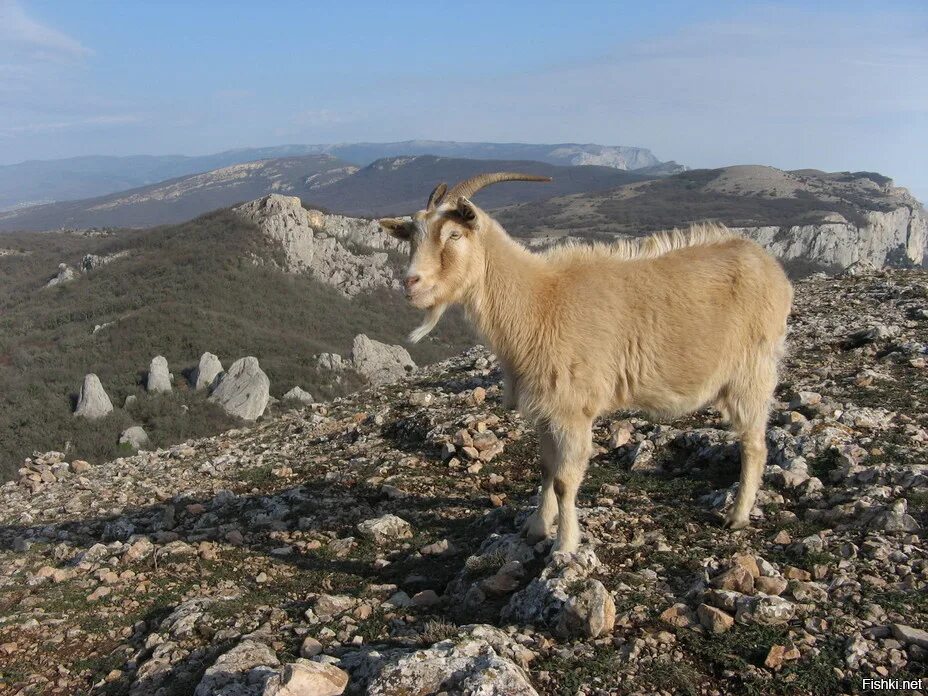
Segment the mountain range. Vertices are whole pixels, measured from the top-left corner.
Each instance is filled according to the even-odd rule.
[[[0,166],[0,211],[47,203],[96,197],[257,160],[303,157],[310,155],[328,155],[362,168],[380,158],[429,154],[443,157],[504,160],[532,160],[558,165],[597,165],[626,170],[651,169],[660,172],[679,171],[681,167],[672,162],[661,162],[646,148],[589,144],[531,144],[415,140],[389,143],[358,143],[295,145],[235,149],[203,156],[166,155],[154,156],[145,155],[122,157],[90,156],[54,160],[32,161]]]

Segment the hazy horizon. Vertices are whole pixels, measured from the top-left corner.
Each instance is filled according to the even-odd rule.
[[[928,200],[928,175],[918,152],[928,151],[928,6],[915,2],[818,4],[811,10],[803,3],[665,2],[644,8],[603,2],[472,4],[467,7],[413,2],[389,7],[363,2],[336,7],[279,2],[272,9],[249,2],[141,5],[110,2],[63,4],[39,0],[0,0],[0,164],[93,155],[201,155],[233,149],[299,144],[425,140],[548,143],[572,142],[645,147],[658,157],[696,168],[760,163],[787,169],[879,171]]]

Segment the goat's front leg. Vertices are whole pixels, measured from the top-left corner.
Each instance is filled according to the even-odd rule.
[[[551,533],[558,510],[558,504],[554,489],[554,470],[556,459],[556,448],[554,439],[550,429],[546,422],[537,426],[537,435],[540,457],[540,464],[542,472],[542,488],[538,507],[527,520],[523,528],[528,543],[535,544],[549,537]]]
[[[502,405],[504,409],[511,410],[516,410],[518,407],[519,394],[518,393],[518,381],[514,370],[504,362],[501,365],[503,376],[503,392]]]
[[[554,427],[553,432],[556,449],[553,486],[558,504],[558,533],[554,551],[572,553],[577,550],[580,540],[580,531],[576,511],[576,496],[587,467],[592,448],[591,422],[587,420],[584,424],[564,427]]]

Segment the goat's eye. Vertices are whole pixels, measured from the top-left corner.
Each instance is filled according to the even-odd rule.
[[[456,240],[460,239],[462,235],[461,234],[460,232],[455,231],[450,234],[450,239],[455,240]]]

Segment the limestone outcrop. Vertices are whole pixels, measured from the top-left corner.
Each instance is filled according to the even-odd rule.
[[[263,198],[241,205],[235,209],[243,218],[257,225],[269,241],[279,245],[283,252],[283,266],[288,272],[308,273],[322,282],[335,287],[347,297],[380,287],[398,287],[386,253],[367,253],[352,251],[351,246],[377,246],[384,249],[390,243],[380,238],[385,236],[373,221],[327,215],[318,211],[306,211],[298,197],[271,194]]]

